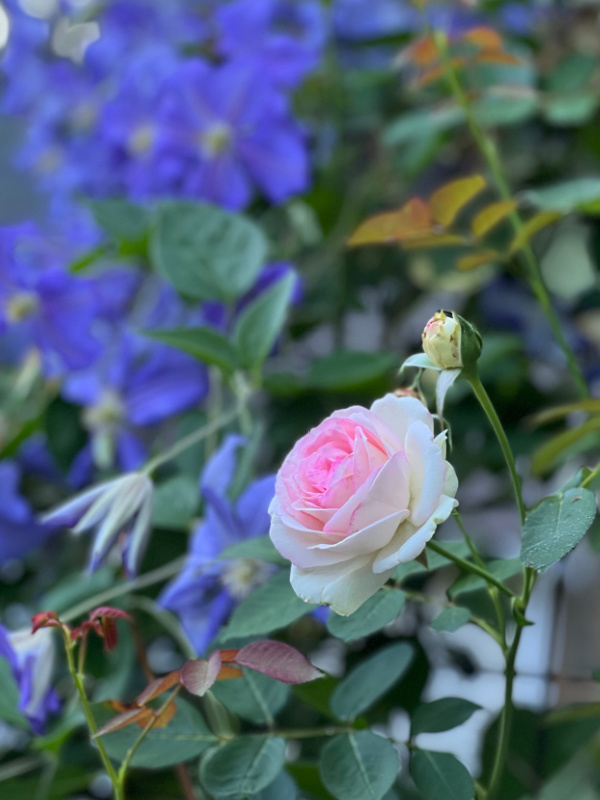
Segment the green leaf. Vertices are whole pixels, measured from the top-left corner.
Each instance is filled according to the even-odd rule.
[[[392,122],[383,130],[382,137],[384,145],[390,147],[405,144],[423,139],[424,132],[442,132],[448,130],[464,121],[464,111],[455,105],[441,108],[430,108],[404,113],[397,119]]]
[[[191,521],[198,509],[199,499],[198,481],[189,475],[182,474],[174,476],[161,484],[155,490],[152,522],[153,526],[171,530],[185,530],[189,529]]]
[[[118,242],[139,243],[147,236],[151,220],[149,211],[145,208],[120,199],[104,199],[87,201],[96,222],[111,238]]]
[[[393,746],[388,740],[378,736],[369,731],[362,731],[357,733],[338,735],[331,739],[323,748],[319,765],[319,771],[324,785],[337,800],[382,800],[396,779],[399,767],[398,756]]]
[[[596,515],[596,499],[594,493],[586,489],[574,488],[545,498],[527,514],[523,529],[522,549],[520,556],[523,563],[541,572],[562,558],[576,546],[590,527]]]
[[[248,558],[261,560],[271,563],[282,565],[288,565],[287,560],[282,557],[275,548],[269,536],[270,535],[260,536],[238,542],[226,548],[220,553],[219,558],[224,559]]]
[[[401,612],[405,602],[405,594],[399,590],[386,590],[382,589],[365,602],[359,609],[349,616],[341,616],[331,612],[327,623],[327,627],[330,633],[345,642],[349,642],[376,632],[395,619]]]
[[[544,110],[544,118],[551,124],[562,127],[576,127],[586,123],[593,117],[600,103],[598,96],[592,90],[550,99],[546,104]]]
[[[285,770],[280,772],[273,783],[254,796],[252,800],[297,800],[298,796],[298,790],[294,781]]]
[[[460,725],[470,718],[473,713],[482,707],[463,698],[447,697],[418,706],[412,717],[411,726],[411,736],[426,732],[435,733],[449,730]]]
[[[233,373],[237,367],[237,358],[235,349],[226,337],[209,327],[195,327],[191,328],[178,328],[169,330],[153,331],[145,331],[144,335],[190,354],[206,364],[216,365],[227,373]]]
[[[398,359],[397,355],[389,353],[370,353],[358,351],[337,351],[327,356],[314,360],[306,377],[305,384],[308,388],[321,391],[342,392],[366,385],[383,378],[397,365]]]
[[[472,105],[472,110],[479,124],[485,127],[511,126],[521,124],[536,115],[538,103],[537,98],[533,96],[529,97],[503,96],[496,94],[490,94]]]
[[[142,767],[150,769],[159,769],[192,759],[217,742],[217,738],[207,727],[202,717],[196,709],[184,700],[176,699],[177,713],[166,727],[150,730],[131,761],[132,767]],[[127,752],[136,740],[141,732],[137,725],[132,725],[101,737],[104,745],[110,757],[119,762],[123,760]],[[105,722],[114,715],[114,711],[109,713],[103,708],[98,716]]]
[[[410,774],[418,788],[426,800],[473,800],[475,793],[475,788],[473,780],[467,769],[452,754],[418,750],[412,752],[410,763]]]
[[[557,211],[563,214],[578,210],[583,210],[600,202],[600,177],[584,177],[525,192],[524,198],[538,209],[545,211]]]
[[[455,606],[444,609],[431,623],[431,628],[437,631],[444,632],[454,632],[464,625],[469,622],[471,614],[469,610],[462,607]]]
[[[271,725],[275,716],[286,704],[290,691],[290,686],[260,673],[251,670],[243,669],[243,677],[219,682],[212,687],[212,692],[225,707],[238,716],[251,722],[263,725]]]
[[[401,642],[387,646],[363,661],[348,673],[336,688],[331,699],[331,708],[336,717],[343,720],[353,719],[371,706],[397,682],[407,671],[413,659],[414,651],[411,645],[405,642]]]
[[[290,585],[288,572],[284,571],[275,575],[265,584],[255,590],[236,607],[228,624],[223,631],[220,638],[223,642],[236,637],[247,637],[265,635],[282,628],[313,610],[317,605],[307,604],[296,595]]]
[[[14,678],[10,664],[4,657],[0,656],[0,685],[2,688],[0,692],[0,719],[12,725],[22,728],[29,728],[29,724],[27,719],[18,709],[20,698],[20,692],[17,684]]]
[[[244,310],[237,319],[233,333],[233,337],[240,362],[243,366],[251,369],[260,366],[268,356],[283,326],[296,281],[296,276],[291,273],[284,276],[268,289],[255,298]]]
[[[279,738],[264,736],[242,737],[227,743],[209,752],[202,760],[200,774],[204,786],[214,798],[233,798],[237,800],[248,795],[254,795],[269,786],[283,769],[285,756],[285,741]]]
[[[560,93],[558,92],[570,93],[582,88],[591,78],[597,66],[597,59],[591,55],[575,52],[566,56],[559,64],[549,77],[547,83],[547,91],[554,93]]]
[[[182,202],[165,204],[161,210],[158,222],[151,236],[150,251],[152,260],[158,272],[170,282],[182,295],[197,299],[216,299],[231,301],[239,297],[252,286],[267,256],[267,242],[261,230],[245,217],[229,213],[215,206]]]

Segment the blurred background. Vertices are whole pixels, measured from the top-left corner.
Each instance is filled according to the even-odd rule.
[[[350,248],[347,240],[366,218],[430,195],[453,179],[488,172],[460,107],[443,80],[429,74],[409,46],[433,28],[458,41],[470,31],[493,32],[495,58],[471,58],[459,76],[478,124],[497,147],[511,192],[529,215],[549,210],[557,216],[531,240],[566,336],[594,398],[600,396],[600,134],[600,4],[591,0],[508,2],[426,2],[422,9],[404,0],[103,0],[4,0],[0,7],[0,323],[0,621],[11,630],[27,625],[33,610],[74,604],[91,592],[81,575],[89,543],[38,523],[37,513],[106,476],[137,468],[153,453],[214,414],[224,387],[215,369],[140,334],[142,330],[202,324],[226,333],[245,302],[288,274],[296,284],[288,325],[265,365],[253,436],[253,476],[272,473],[295,440],[333,410],[373,399],[408,382],[397,370],[406,356],[419,351],[422,326],[438,308],[455,309],[479,326],[485,341],[480,371],[514,448],[528,506],[598,461],[600,409],[594,405],[540,420],[539,412],[576,401],[577,393],[562,353],[517,261],[495,258],[512,238],[505,221],[491,233],[491,255],[474,268],[456,268],[468,247],[387,244]],[[398,635],[416,639],[420,663],[373,721],[400,742],[406,738],[411,697],[465,696],[483,707],[456,734],[422,734],[423,746],[453,752],[476,773],[485,762],[485,733],[502,704],[503,664],[498,647],[471,623],[444,634],[427,627],[444,602],[451,569],[410,578],[440,606],[411,603],[377,639],[352,643],[348,660]],[[599,580],[600,527],[596,526],[573,553],[545,573],[536,588],[517,666],[515,702],[523,710],[516,732],[527,740],[531,720],[555,705],[600,701]],[[150,266],[151,212],[166,200],[207,202],[251,218],[265,232],[270,248],[259,275],[234,309],[212,299],[181,298]],[[464,525],[490,559],[518,557],[519,523],[501,453],[468,387],[458,382],[446,398]],[[197,479],[208,453],[201,446],[182,458],[155,510],[155,532],[140,569],[144,573],[181,555],[203,509]],[[295,622],[291,637],[310,645],[314,662],[338,677],[346,668],[346,647],[310,616]],[[551,797],[589,800],[598,781],[597,759],[583,760]],[[151,618],[142,629],[152,669],[172,669],[179,653]],[[534,794],[526,757],[502,800]],[[9,760],[23,747],[24,734],[0,722],[0,748]],[[111,557],[91,578],[96,593],[112,586],[120,565]],[[89,771],[79,787],[52,796],[105,797],[106,787],[89,781]],[[456,220],[459,228],[496,197],[490,185]],[[468,608],[482,602],[476,590],[459,595]],[[451,541],[461,536],[451,520],[440,534]],[[44,310],[33,322],[29,302]],[[558,766],[579,749],[574,743]]]

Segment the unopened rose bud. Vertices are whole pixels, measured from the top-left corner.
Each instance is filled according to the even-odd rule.
[[[459,315],[453,312],[440,310],[429,320],[422,334],[423,349],[426,354],[437,367],[446,370],[469,368],[474,366],[480,355],[482,344],[480,335],[474,326]]]

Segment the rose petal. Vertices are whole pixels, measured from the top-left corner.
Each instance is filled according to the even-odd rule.
[[[353,513],[351,519],[351,527],[352,531],[358,531],[397,511],[408,508],[410,497],[409,489],[410,481],[407,457],[401,452],[393,456],[380,470],[365,497]],[[410,512],[406,510],[406,517]]]
[[[416,422],[409,428],[406,438],[406,454],[410,468],[411,515],[409,520],[417,527],[423,525],[429,518],[436,508],[443,491],[446,477],[446,465],[442,457],[439,447],[434,443],[431,431],[422,422]]]
[[[384,584],[391,575],[392,571],[376,574],[372,571],[372,558],[362,557],[354,560],[319,568],[311,568],[305,569],[293,566],[291,572],[291,584],[297,594],[305,601],[311,603],[329,604],[333,611],[341,615],[350,615],[356,610]]]
[[[432,433],[434,429],[433,417],[423,403],[415,398],[407,397],[398,397],[393,394],[389,393],[372,404],[371,409],[377,417],[381,418],[404,445],[409,428],[416,422],[420,422],[427,426]]]

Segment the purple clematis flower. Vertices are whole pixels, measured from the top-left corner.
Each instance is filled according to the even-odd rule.
[[[46,539],[56,531],[56,527],[40,524],[36,521],[32,510],[28,503],[19,493],[20,470],[16,463],[9,461],[2,461],[0,465],[0,564],[23,557],[30,551],[41,545]]]
[[[216,68],[196,59],[181,63],[166,87],[160,117],[170,135],[165,137],[159,158],[162,162],[161,172],[168,166],[172,170],[174,194],[202,198],[231,209],[240,209],[248,205],[257,187],[273,202],[278,203],[305,189],[309,181],[308,157],[303,132],[292,117],[286,97],[272,86],[265,75],[251,63],[239,58]]]
[[[0,228],[0,333],[11,331],[20,340],[24,351],[37,347],[41,356],[43,372],[48,376],[54,376],[71,369],[81,369],[90,365],[100,353],[100,345],[93,335],[93,325],[97,311],[93,290],[89,280],[74,277],[57,264],[56,254],[44,243],[32,224]]]
[[[324,13],[320,3],[309,0],[299,3],[294,0],[236,0],[218,6],[214,13],[219,31],[217,46],[220,53],[229,58],[241,56],[249,60],[253,59],[269,78],[278,85],[290,88],[296,87],[306,76],[318,66],[326,38],[326,30]]]
[[[205,502],[205,518],[192,536],[188,558],[182,572],[161,594],[158,603],[176,613],[198,654],[202,654],[232,611],[236,604],[271,575],[274,567],[259,560],[249,559],[220,560],[219,555],[227,547],[240,541],[267,534],[269,527],[268,506],[273,496],[275,476],[269,475],[250,484],[237,500],[233,501],[227,495],[236,469],[238,451],[245,443],[244,437],[230,434],[207,464],[201,479],[201,492]]]
[[[55,652],[53,634],[50,629],[40,630],[34,635],[27,629],[9,632],[0,624],[0,657],[7,660],[20,693],[19,710],[26,716],[35,732],[41,734],[48,716],[59,710],[59,699],[52,687]]]
[[[74,485],[81,485],[89,479],[93,464],[107,469],[116,462],[125,471],[135,470],[143,464],[147,457],[147,450],[140,437],[141,429],[148,428],[198,404],[208,392],[207,370],[193,358],[172,348],[122,332],[106,350],[104,357],[92,369],[68,375],[63,386],[63,394],[65,398],[84,407],[83,422],[91,437],[90,443],[77,457],[71,469]]]

